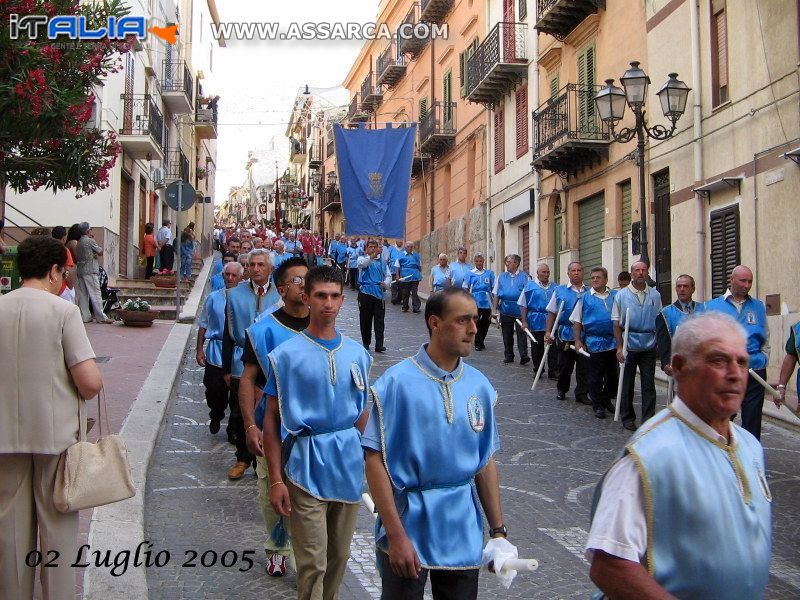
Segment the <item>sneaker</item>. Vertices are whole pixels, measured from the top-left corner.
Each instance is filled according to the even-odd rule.
[[[211,434],[215,434],[219,432],[220,428],[220,420],[212,419],[209,424],[209,430]]]
[[[273,577],[281,577],[285,575],[287,568],[287,557],[281,554],[273,553],[269,557],[266,567],[266,572]]]

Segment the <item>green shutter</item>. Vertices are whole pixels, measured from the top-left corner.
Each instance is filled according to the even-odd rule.
[[[557,95],[560,88],[560,82],[559,73],[554,73],[550,78],[549,84],[550,86],[550,98],[555,98]]]
[[[445,74],[443,80],[443,127],[445,128],[449,128],[452,121],[452,71],[448,70]]]
[[[459,54],[459,63],[460,85],[460,97],[462,98],[466,97],[467,93],[467,70],[468,50],[465,50]]]
[[[427,115],[428,109],[428,101],[427,97],[419,99],[419,121],[422,122]]]
[[[629,249],[629,240],[631,228],[631,182],[627,181],[621,185],[622,205],[622,269],[627,271],[629,267],[628,261]]]
[[[562,229],[563,217],[559,214],[554,217],[553,233],[554,245],[554,265],[553,280],[560,284],[560,252],[563,250],[562,245]]]
[[[597,131],[597,123],[594,96],[594,88],[596,80],[595,46],[592,42],[577,54],[578,84],[578,125],[580,133],[589,134]]]
[[[579,203],[579,259],[584,269],[584,281],[588,284],[590,280],[590,271],[593,267],[602,266],[602,239],[604,235],[604,224],[605,210],[603,193]]]

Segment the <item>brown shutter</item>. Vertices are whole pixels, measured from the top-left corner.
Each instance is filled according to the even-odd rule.
[[[733,205],[722,209],[714,211],[710,214],[711,248],[711,256],[712,298],[724,294],[727,288],[730,274],[740,261],[739,210],[738,205]]]
[[[527,84],[525,84],[516,92],[516,157],[519,158],[525,155],[528,151],[529,146],[528,137],[528,124],[527,115],[528,111],[527,90]]]
[[[720,88],[724,87],[728,85],[727,43],[726,12],[722,10],[715,15],[717,35],[717,49],[718,71],[718,84]]]
[[[495,110],[494,117],[494,163],[495,173],[502,171],[505,165],[505,141],[504,107],[500,106]]]

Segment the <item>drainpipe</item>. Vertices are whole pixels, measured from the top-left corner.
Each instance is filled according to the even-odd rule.
[[[430,58],[430,95],[431,97],[430,110],[435,111],[435,58],[434,54],[435,38],[431,35]],[[429,206],[429,227],[431,236],[434,230],[435,216],[434,200],[435,188],[435,175],[436,165],[435,162],[431,171],[430,186],[431,188]],[[435,253],[438,255],[438,248]],[[434,112],[434,121],[436,116]]]
[[[537,265],[541,254],[540,250],[541,242],[540,236],[541,220],[541,207],[540,196],[541,190],[540,171],[534,170],[534,191],[535,195],[534,204],[534,230],[533,251],[532,253],[535,258],[533,265]],[[533,58],[533,71],[529,83],[529,91],[533,90],[533,97],[536,99],[535,106],[539,105],[538,99],[539,87],[538,40],[538,33],[533,29],[533,34],[531,48],[531,55]],[[530,113],[524,117],[531,120],[530,124],[532,125],[532,118]],[[528,93],[529,99],[532,95]],[[531,126],[531,134],[533,133]]]
[[[697,0],[689,0],[690,9],[691,51],[693,100],[693,136],[694,182],[699,182],[703,180],[702,110],[700,44],[699,18]],[[695,234],[696,244],[695,248],[696,260],[696,291],[697,299],[701,301],[706,300],[706,253],[705,214],[704,199],[701,194],[695,192]]]

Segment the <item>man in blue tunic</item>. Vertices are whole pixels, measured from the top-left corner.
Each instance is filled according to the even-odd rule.
[[[306,276],[303,297],[310,309],[309,327],[298,335],[282,343],[269,354],[270,370],[265,390],[269,403],[264,421],[263,444],[268,463],[271,503],[276,513],[289,519],[297,570],[297,595],[300,600],[335,599],[347,564],[362,491],[364,458],[360,445],[360,437],[367,419],[368,380],[372,359],[361,344],[343,336],[334,326],[344,298],[342,278],[338,269],[324,266],[311,269]],[[281,446],[281,426],[287,434]]]
[[[414,313],[420,313],[421,302],[418,296],[418,289],[419,283],[422,279],[421,268],[421,259],[419,254],[413,251],[413,242],[406,242],[404,250],[398,257],[394,266],[401,293],[402,312],[407,312],[409,309],[409,297],[411,300],[411,306]]]
[[[655,368],[657,356],[656,339],[656,319],[662,308],[661,297],[656,288],[647,286],[648,270],[646,263],[639,261],[631,266],[632,283],[617,293],[612,310],[618,362],[624,364],[624,371],[621,398],[620,416],[624,428],[631,431],[636,431],[636,416],[633,404],[634,388],[637,366],[639,370],[642,400],[642,423],[655,414],[656,401],[655,378]],[[627,345],[623,353],[623,331],[626,325],[626,315],[630,323]]]
[[[223,272],[221,271],[209,279],[212,292],[226,288]],[[237,258],[236,254],[226,252],[222,256],[222,266],[230,262],[235,262]]]
[[[216,290],[207,296],[198,321],[198,332],[196,342],[196,361],[204,370],[203,383],[206,389],[205,395],[210,417],[209,431],[214,435],[218,432],[228,404],[228,388],[224,379],[222,352],[225,318],[226,296],[224,290]],[[224,265],[222,274],[227,290],[236,287],[241,280],[243,269],[240,264],[231,259]],[[228,429],[229,441],[234,437],[229,424]],[[204,348],[206,340],[209,344]]]
[[[285,574],[288,562],[292,560],[291,544],[287,537],[286,543],[282,544],[272,538],[271,534],[279,518],[274,511],[269,499],[270,482],[262,442],[263,417],[266,407],[266,397],[261,393],[266,384],[266,375],[269,371],[268,354],[280,344],[307,328],[309,323],[309,309],[301,296],[308,267],[302,258],[295,257],[282,263],[273,273],[273,280],[281,296],[284,305],[273,312],[264,311],[259,320],[246,330],[247,338],[242,360],[244,365],[239,388],[239,400],[248,449],[256,458],[256,473],[258,477],[258,497],[267,535],[264,545],[268,560],[266,569],[269,575],[277,577]]]
[[[473,348],[478,314],[474,300],[464,288],[450,288],[431,295],[424,311],[430,339],[416,354],[387,370],[372,387],[374,406],[361,443],[366,452],[367,481],[379,516],[376,525],[377,565],[382,578],[382,600],[422,599],[429,572],[434,599],[477,599],[484,533],[483,513],[487,518],[490,538],[507,536],[501,508],[498,473],[493,456],[500,446],[494,414],[497,392],[483,374],[463,362]]]
[[[564,401],[569,390],[573,369],[576,375],[575,396],[576,402],[591,405],[588,395],[585,360],[583,356],[568,347],[575,342],[573,324],[569,319],[578,301],[587,290],[583,283],[583,268],[580,262],[572,261],[567,268],[569,283],[557,287],[547,306],[546,343],[555,344],[553,349],[557,350],[558,362],[557,399]],[[555,337],[551,337],[549,332],[553,330],[553,326],[560,307],[563,307],[559,319]]]
[[[762,445],[751,434],[729,420],[739,409],[747,386],[749,356],[746,347],[747,333],[728,315],[708,312],[686,320],[677,330],[672,345],[672,368],[678,392],[672,404],[649,420],[632,436],[623,454],[602,479],[596,490],[586,554],[591,563],[590,576],[607,598],[625,599],[656,598],[749,600],[764,597],[769,574],[771,546],[771,495],[767,482]]]
[[[394,245],[390,246],[389,251],[388,263],[389,269],[392,274],[391,295],[391,304],[395,305],[399,305],[401,301],[401,296],[400,283],[398,280],[398,276],[395,271],[395,266],[403,250],[403,240],[397,239]]]
[[[753,273],[747,266],[739,265],[734,268],[730,277],[730,286],[725,294],[706,303],[706,310],[723,312],[735,319],[743,326],[748,335],[747,348],[750,358],[749,368],[765,380],[770,349],[769,342],[769,330],[764,303],[748,295],[753,283]],[[762,414],[765,390],[753,377],[749,376],[746,394],[741,409],[741,418],[742,426],[760,440]]]
[[[384,345],[384,333],[385,307],[384,294],[391,283],[391,277],[387,264],[382,260],[380,246],[376,240],[368,240],[366,247],[366,256],[358,257],[357,262],[359,273],[359,288],[358,299],[360,326],[363,346],[368,350],[371,342],[373,323],[375,334],[375,351],[379,353],[387,351]]]
[[[467,249],[463,246],[458,248],[457,253],[457,260],[449,265],[451,273],[451,285],[455,287],[461,288],[468,279],[473,266],[466,261],[467,253]]]
[[[232,431],[236,448],[236,462],[228,472],[228,478],[232,480],[240,479],[254,460],[253,454],[248,450],[238,398],[239,381],[243,370],[242,356],[246,340],[246,330],[255,322],[256,317],[280,301],[280,296],[271,279],[272,269],[271,257],[267,249],[252,250],[248,257],[250,280],[226,291],[227,298],[225,328],[223,335],[223,368],[230,390],[229,402],[230,408],[229,426]]]
[[[579,353],[582,348],[591,355],[584,360],[587,373],[589,395],[596,418],[605,419],[606,410],[613,412],[614,408],[610,399],[616,397],[618,381],[618,364],[616,358],[616,344],[611,313],[616,291],[608,289],[608,271],[603,267],[594,267],[589,274],[593,289],[581,296],[569,318],[573,325],[575,351]]]
[[[441,291],[452,285],[452,273],[448,265],[447,253],[441,253],[438,258],[438,263],[431,268],[430,281],[431,291],[434,292]]]
[[[364,255],[358,244],[358,240],[352,236],[346,250],[347,262],[347,280],[352,290],[356,290],[358,281],[358,269],[357,262],[359,257]]]
[[[661,368],[668,376],[672,376],[671,361],[671,344],[677,328],[685,319],[694,314],[706,311],[703,302],[694,302],[693,297],[695,290],[695,282],[692,276],[685,274],[677,276],[675,287],[677,299],[674,303],[664,308],[656,319],[656,327],[657,345]]]
[[[525,328],[531,332],[534,338],[538,343],[531,343],[531,350],[534,371],[537,371],[543,357],[545,345],[544,341],[547,316],[547,306],[558,285],[550,281],[550,268],[546,263],[542,263],[537,266],[536,277],[527,283],[517,302],[521,310],[521,321],[525,324]],[[547,359],[548,379],[557,379],[557,371],[558,353],[549,351]]]
[[[482,253],[475,253],[474,258],[475,268],[471,271],[468,279],[464,282],[463,287],[471,293],[477,305],[478,315],[477,332],[475,338],[475,351],[485,350],[485,340],[491,323],[493,291],[495,283],[495,275],[493,271],[484,268],[485,258]]]
[[[778,384],[776,388],[780,395],[779,399],[772,399],[778,407],[785,402],[786,391],[788,383],[793,372],[800,359],[800,321],[790,327],[789,335],[785,347],[785,356],[781,367]],[[800,370],[798,370],[796,382],[796,391],[800,390]]]
[[[512,254],[505,257],[506,270],[497,277],[493,293],[493,311],[499,315],[504,349],[504,363],[514,363],[514,335],[516,331],[517,348],[520,355],[520,364],[524,365],[530,362],[528,351],[528,339],[523,330],[515,321],[521,317],[521,310],[517,302],[529,280],[528,274],[520,270],[521,256]]]

